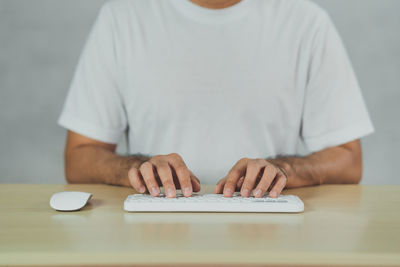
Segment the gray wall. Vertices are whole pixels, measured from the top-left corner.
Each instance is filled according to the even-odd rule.
[[[0,183],[64,183],[62,157],[65,135],[65,131],[55,124],[61,109],[76,63],[85,40],[103,0],[0,0]],[[342,35],[359,78],[370,113],[377,131],[375,134],[363,140],[365,169],[363,184],[400,184],[397,173],[397,157],[400,147],[399,135],[400,131],[399,117],[400,113],[400,46],[400,0],[318,0],[317,2],[328,10]]]

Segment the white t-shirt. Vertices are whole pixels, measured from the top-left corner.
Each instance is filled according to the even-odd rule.
[[[313,3],[301,0],[245,0],[231,7],[219,10],[205,9],[186,0],[119,0],[109,2],[103,7],[91,33],[79,63],[59,124],[68,129],[91,138],[108,143],[118,143],[128,129],[130,153],[151,155],[166,154],[174,152],[181,154],[189,168],[205,183],[213,183],[224,177],[237,160],[243,157],[264,158],[298,153],[301,140],[311,152],[351,141],[371,133],[373,129],[355,76],[342,42],[328,15]]]

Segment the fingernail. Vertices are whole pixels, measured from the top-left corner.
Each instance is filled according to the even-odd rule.
[[[249,190],[248,189],[244,189],[241,191],[241,195],[247,197],[249,194]]]
[[[271,198],[273,198],[277,197],[277,194],[274,190],[273,192],[269,192],[271,193],[269,194]]]
[[[174,197],[173,189],[172,188],[168,188],[166,192],[167,197]]]
[[[140,193],[144,193],[146,189],[145,188],[144,186],[140,186],[138,192]]]
[[[228,188],[224,189],[224,195],[229,195],[233,194],[233,193],[232,189]]]
[[[192,191],[190,187],[186,187],[185,189],[184,187],[183,193],[186,197],[187,196],[191,195]]]
[[[152,187],[151,190],[152,195],[157,195],[159,193],[159,189],[156,187]]]
[[[257,197],[261,197],[262,192],[261,189],[257,189],[254,191],[254,195]]]

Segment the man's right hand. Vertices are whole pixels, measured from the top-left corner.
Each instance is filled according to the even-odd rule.
[[[140,193],[148,192],[153,196],[158,196],[160,193],[160,186],[164,187],[165,195],[170,198],[176,197],[176,190],[181,189],[182,193],[185,197],[189,197],[193,194],[191,193],[200,191],[200,180],[188,169],[181,156],[175,153],[167,155],[160,155],[152,157],[147,161],[141,164],[139,168],[132,167],[128,173],[129,180],[133,188],[137,190]]]
[[[101,183],[113,185],[127,186],[131,186],[141,193],[149,192],[152,196],[158,196],[160,193],[160,186],[163,186],[167,197],[176,197],[176,189],[181,189],[184,196],[191,196],[193,192],[198,192],[200,189],[200,182],[187,167],[180,156],[175,153],[167,155],[161,155],[150,158],[141,155],[125,156],[116,155],[116,144],[105,143],[85,136],[72,131],[68,131],[65,153],[65,170],[68,183]]]

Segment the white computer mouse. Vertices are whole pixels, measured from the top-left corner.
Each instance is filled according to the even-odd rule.
[[[79,210],[84,207],[93,194],[85,192],[70,191],[66,191],[64,192],[60,192],[53,194],[50,200],[50,206],[54,209],[58,211],[74,211]]]

